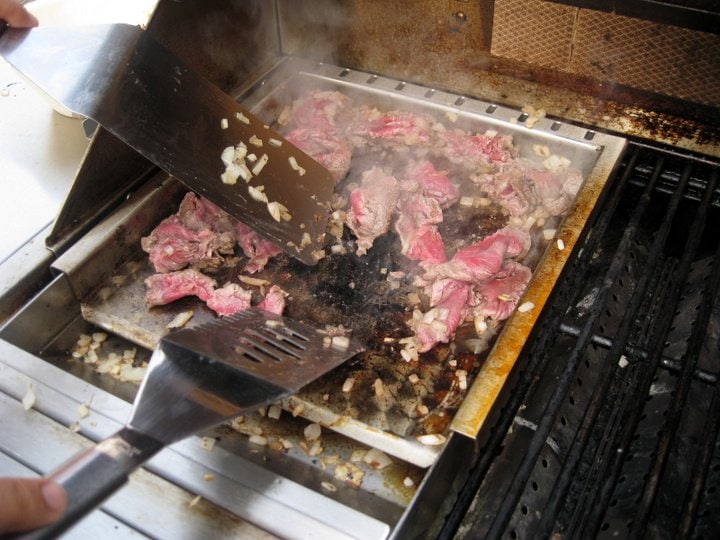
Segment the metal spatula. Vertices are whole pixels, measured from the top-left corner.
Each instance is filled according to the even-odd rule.
[[[323,246],[335,181],[328,171],[203,77],[191,70],[140,28],[124,24],[66,27],[41,27],[29,30],[10,28],[0,34],[0,54],[16,69],[68,111],[92,119],[146,158],[262,235],[276,243],[278,247],[307,264],[317,263],[317,253]],[[240,144],[247,146],[247,156],[237,160],[247,167],[248,182],[241,176],[234,185],[227,185],[220,179],[227,166],[220,160],[223,149]]]
[[[68,491],[69,510],[58,522],[33,532],[22,538],[54,538],[71,526],[126,482],[129,474],[165,446],[233,418],[244,412],[275,402],[293,393],[362,350],[361,346],[353,342],[336,344],[310,326],[255,308],[201,326],[175,331],[164,337],[152,356],[146,376],[139,389],[129,421],[119,432],[73,458],[49,475]]]

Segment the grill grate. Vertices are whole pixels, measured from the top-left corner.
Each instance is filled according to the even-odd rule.
[[[631,143],[585,235],[518,362],[517,381],[447,524],[441,535],[456,538],[616,537],[714,538],[720,536],[720,501],[713,495],[720,485],[720,449],[717,442],[720,423],[720,297],[720,212],[719,165],[694,156],[682,156],[670,150]]]

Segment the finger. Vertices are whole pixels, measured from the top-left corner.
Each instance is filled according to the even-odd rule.
[[[0,18],[4,19],[10,27],[33,27],[38,26],[38,20],[22,5],[15,1],[0,0]]]
[[[60,517],[67,507],[67,496],[63,488],[57,484],[45,478],[0,478],[0,533],[30,530],[51,523]]]

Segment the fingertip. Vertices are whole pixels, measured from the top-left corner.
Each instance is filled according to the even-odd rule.
[[[41,490],[44,501],[50,511],[57,513],[61,513],[67,508],[67,495],[64,489],[58,484],[49,480],[42,485]]]

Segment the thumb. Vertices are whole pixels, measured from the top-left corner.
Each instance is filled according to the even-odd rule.
[[[2,18],[11,26],[18,27],[33,27],[38,26],[38,20],[32,14],[28,12],[26,8],[17,2],[7,2],[4,0],[0,0],[0,4],[2,4],[3,10]]]
[[[67,496],[64,489],[60,485],[45,478],[0,478],[0,533],[23,531],[43,526],[53,522],[63,514],[67,506]]]

